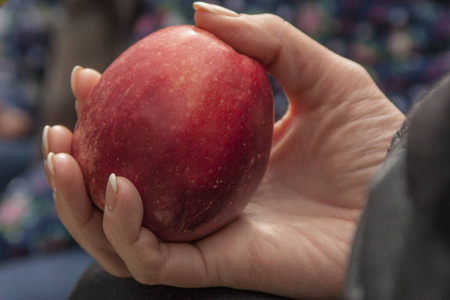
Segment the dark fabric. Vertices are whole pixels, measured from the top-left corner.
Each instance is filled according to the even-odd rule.
[[[353,300],[366,299],[400,300],[429,299],[450,299],[450,218],[450,77],[446,77],[429,93],[424,98],[408,119],[401,132],[394,141],[393,146],[382,170],[375,181],[357,231],[349,265],[345,298]]]
[[[412,210],[411,204],[406,193],[404,148],[400,146],[392,151],[383,168],[373,184],[372,190],[360,222],[354,243],[348,273],[346,293],[346,298],[351,300],[362,299],[390,299],[388,296],[394,288],[394,276],[398,271],[399,265],[397,261],[403,250],[403,239],[410,225]]]
[[[93,263],[86,271],[71,295],[70,300],[87,300],[91,299],[96,300],[137,300],[141,299],[152,300],[213,300],[220,300],[231,299],[246,300],[259,299],[263,300],[286,299],[286,298],[271,295],[257,292],[239,290],[221,287],[209,288],[178,288],[169,286],[159,285],[152,286],[140,284],[131,278],[118,278],[110,275],[103,270],[97,263]]]
[[[425,99],[420,109],[413,114],[409,130],[406,158],[408,184],[410,193],[410,198],[414,207],[414,215],[408,232],[405,237],[404,252],[400,260],[400,267],[395,291],[391,299],[450,299],[450,156],[450,76],[447,76]]]

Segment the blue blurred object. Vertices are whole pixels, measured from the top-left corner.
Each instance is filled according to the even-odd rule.
[[[52,197],[53,193],[46,181],[43,163],[30,167],[19,176],[18,176],[11,181],[3,194],[0,195],[0,264],[6,260],[43,253],[54,253],[74,245],[74,241],[58,218]]]
[[[67,299],[71,291],[78,279],[87,267],[94,260],[80,248],[71,248],[55,254],[32,256],[26,258],[14,260],[0,265],[0,299],[5,300],[56,300]]]
[[[35,158],[38,144],[34,142],[32,135],[36,124],[37,101],[44,75],[47,59],[52,22],[54,22],[55,14],[57,8],[56,1],[44,0],[16,0],[5,3],[0,9],[0,106],[11,107],[19,110],[32,120],[27,136],[13,137],[0,137],[0,192],[2,192],[8,182],[27,168]]]
[[[9,140],[0,138],[0,191],[3,191],[6,187],[10,180],[19,175],[27,168],[34,159],[35,151],[35,144],[33,140],[26,138],[28,139]]]

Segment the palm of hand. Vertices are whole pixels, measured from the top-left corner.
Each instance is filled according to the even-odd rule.
[[[253,286],[254,289],[265,290],[269,289],[285,295],[294,295],[300,284],[303,290],[319,291],[324,294],[337,294],[341,288],[346,262],[357,220],[364,201],[366,190],[371,177],[383,160],[392,131],[392,123],[381,127],[386,118],[383,95],[378,93],[379,100],[361,92],[354,93],[355,101],[341,101],[354,104],[341,109],[304,109],[300,115],[294,107],[275,127],[273,148],[270,163],[264,180],[248,206],[235,222],[212,236],[198,243],[207,269],[216,271],[223,284],[240,287]],[[295,287],[281,283],[293,282],[292,277],[306,278],[302,281],[295,281]],[[327,290],[322,289],[321,282],[328,282]],[[361,135],[349,134],[348,130],[354,132]]]

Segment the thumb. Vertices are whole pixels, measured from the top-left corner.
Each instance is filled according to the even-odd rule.
[[[222,7],[201,2],[195,2],[193,6],[196,11],[195,20],[197,26],[211,32],[234,48],[238,52],[254,58],[260,62],[272,76],[276,78],[282,86],[292,105],[296,106],[297,102],[301,100],[304,107],[306,100],[330,99],[329,94],[335,89],[341,93],[348,91],[342,91],[342,86],[357,88],[350,80],[357,78],[354,82],[361,86],[361,76],[369,80],[368,74],[360,76],[366,72],[361,66],[336,54],[309,37],[289,23],[279,17],[269,14],[255,15],[237,14]]]

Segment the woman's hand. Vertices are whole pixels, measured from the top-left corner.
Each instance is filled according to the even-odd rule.
[[[186,287],[223,286],[261,291],[291,297],[321,298],[341,296],[347,260],[358,218],[365,200],[371,178],[381,165],[392,137],[405,118],[382,93],[362,67],[329,51],[286,22],[273,15],[239,15],[221,7],[195,3],[195,20],[198,26],[212,32],[239,52],[255,58],[281,83],[289,101],[289,109],[285,116],[275,124],[272,152],[266,176],[248,206],[236,220],[221,230],[195,243],[165,243],[160,241],[148,230],[140,226],[143,214],[141,199],[135,187],[125,178],[112,176],[107,187],[106,202],[109,207],[102,213],[89,200],[80,168],[71,155],[72,133],[62,126],[45,127],[43,149],[49,183],[52,187],[59,217],[78,243],[97,260],[110,273],[117,276],[132,276],[143,284],[162,284]],[[77,102],[78,113],[101,75],[94,70],[75,68],[72,77],[72,86]]]

